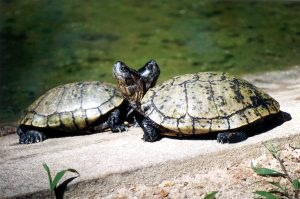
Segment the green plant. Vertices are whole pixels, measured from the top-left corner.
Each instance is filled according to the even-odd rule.
[[[48,175],[49,183],[50,196],[52,199],[53,195],[53,192],[56,190],[57,186],[57,185],[60,180],[64,175],[66,172],[70,172],[78,174],[78,176],[80,175],[79,172],[78,172],[74,169],[69,168],[64,170],[62,170],[57,173],[56,174],[53,180],[52,179],[51,173],[49,168],[47,164],[45,163],[44,162],[43,166],[46,171]]]
[[[217,195],[218,191],[214,191],[210,193],[209,193],[206,195],[205,196],[203,199],[212,199],[216,198],[216,193]]]
[[[251,167],[254,172],[259,175],[265,177],[279,177],[287,179],[289,183],[290,183],[293,190],[289,190],[286,186],[284,186],[277,182],[271,181],[264,181],[275,187],[275,190],[269,191],[255,191],[254,193],[264,198],[271,199],[287,198],[290,199],[299,199],[299,179],[297,178],[292,178],[292,177],[287,170],[285,165],[284,165],[283,161],[280,157],[280,151],[270,142],[268,142],[264,145],[267,149],[277,161],[278,161],[282,171],[280,172],[272,169],[261,167],[255,167],[251,161]]]

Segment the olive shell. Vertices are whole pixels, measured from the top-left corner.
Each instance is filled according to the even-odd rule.
[[[250,124],[260,119],[269,115],[278,113],[280,109],[279,103],[274,99],[263,91],[252,84],[246,81],[226,73],[210,72],[200,72],[202,73],[188,74],[174,77],[168,80],[163,83],[152,88],[146,93],[141,102],[141,107],[146,117],[148,117],[157,124],[162,126],[170,130],[183,134],[206,134],[211,132],[229,130],[239,128]]]
[[[43,95],[41,96],[28,107],[25,112],[19,123],[24,125],[45,128],[54,128],[66,130],[80,130],[85,128],[90,124],[98,120],[102,116],[121,105],[123,98],[121,94],[113,85],[96,81],[90,82],[81,82],[71,83],[59,86],[48,91]]]

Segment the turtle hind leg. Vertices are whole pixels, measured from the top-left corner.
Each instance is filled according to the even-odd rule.
[[[290,121],[292,118],[290,114],[286,112],[280,111],[276,118],[278,123],[281,124],[287,121]]]
[[[41,142],[46,139],[46,135],[43,133],[37,130],[24,130],[20,127],[18,127],[17,132],[17,133],[19,136],[19,144],[28,144]]]
[[[243,141],[247,139],[248,137],[246,133],[244,132],[221,132],[223,133],[218,133],[217,138],[217,142],[220,143],[224,144],[225,143],[235,143]]]
[[[117,109],[113,111],[108,118],[107,123],[108,123],[108,127],[113,131],[111,132],[120,132],[127,131],[128,129],[128,128],[124,123],[123,125],[123,121],[121,113],[119,109]]]

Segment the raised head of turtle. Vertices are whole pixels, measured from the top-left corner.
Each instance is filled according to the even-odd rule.
[[[138,108],[141,100],[149,88],[154,87],[160,74],[160,70],[158,65],[155,60],[151,60],[146,63],[144,67],[143,67],[137,71],[127,66],[124,62],[120,61],[116,62],[113,68],[113,74],[117,81],[119,89],[123,95],[129,102],[133,108]]]

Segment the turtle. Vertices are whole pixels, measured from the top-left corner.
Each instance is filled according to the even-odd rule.
[[[145,88],[143,80],[135,70],[130,68],[123,62],[120,61],[115,63],[113,70],[113,74],[122,93],[137,113],[137,119],[144,132],[143,141],[153,142],[159,140],[162,135],[180,137],[184,136],[199,135],[216,136],[217,142],[222,143],[235,143],[247,139],[249,132],[253,132],[273,122],[279,124],[291,119],[289,114],[281,111],[279,103],[268,94],[254,85],[242,79],[225,72],[201,72],[176,76],[164,82],[149,89]]]
[[[73,135],[85,133],[101,132],[109,128],[114,132],[122,132],[128,129],[124,122],[128,115],[128,104],[124,99],[119,91],[113,84],[105,83],[98,81],[84,81],[82,82],[77,82],[61,85],[51,89],[34,101],[25,111],[18,123],[17,132],[20,144],[28,144],[42,141],[49,137],[67,135]],[[137,71],[146,83],[147,88],[154,86],[159,75],[158,68],[154,60],[151,60]]]

